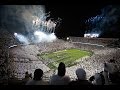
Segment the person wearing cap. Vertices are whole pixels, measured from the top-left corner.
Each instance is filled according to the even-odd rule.
[[[71,85],[92,85],[92,83],[91,83],[87,80],[86,79],[86,73],[84,69],[80,68],[79,67],[76,71],[76,75],[77,77],[76,81],[72,81],[68,84]]]

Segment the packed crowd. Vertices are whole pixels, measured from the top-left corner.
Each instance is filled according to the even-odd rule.
[[[75,46],[73,44],[60,39],[56,39],[55,41],[51,42],[42,42],[37,44],[37,48],[38,46],[40,50],[38,51],[43,52],[51,52],[65,49],[72,48]]]
[[[100,47],[85,45],[79,44],[78,42],[78,45],[69,44],[69,43],[62,40],[58,40],[50,43],[43,43],[35,45],[31,45],[23,46],[16,48],[11,49],[14,62],[13,61],[10,67],[11,67],[12,71],[14,70],[15,76],[21,79],[24,77],[24,73],[27,71],[28,71],[33,74],[35,69],[40,68],[44,71],[44,76],[47,81],[49,81],[49,77],[51,77],[54,72],[55,71],[50,70],[45,64],[45,63],[38,59],[37,58],[37,53],[49,51],[53,52],[54,51],[64,49],[68,47],[68,48],[72,47],[77,48],[81,48],[79,49],[93,51],[94,53],[91,57],[79,60],[78,64],[71,67],[67,67],[66,70],[67,68],[66,74],[69,75],[72,80],[76,78],[76,76],[74,72],[77,68],[84,68],[84,69],[87,73],[87,80],[92,75],[95,73],[100,72],[103,70],[103,63],[115,57],[116,60],[119,65],[120,65],[120,54],[119,56],[120,50],[114,48]],[[57,72],[56,70],[55,73]]]
[[[11,70],[10,69],[11,73],[11,76],[9,77],[13,77],[13,75],[18,78],[21,79],[25,76],[24,75],[25,71],[29,71],[30,73],[34,73],[33,72],[36,68],[40,68],[45,72],[49,71],[50,69],[47,67],[46,62],[48,60],[43,60],[38,56],[42,53],[51,52],[64,49],[67,48],[73,47],[71,43],[70,45],[69,43],[62,40],[55,40],[57,41],[46,43],[48,42],[45,42],[37,44],[33,44],[29,45],[21,46],[20,45],[16,47],[10,48],[10,55],[9,55],[10,57],[8,58],[12,59],[9,61],[11,61],[9,65]]]

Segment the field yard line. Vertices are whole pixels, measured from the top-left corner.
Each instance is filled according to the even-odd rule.
[[[53,53],[63,52],[64,51],[68,51],[66,49],[64,50],[62,50],[54,52]]]

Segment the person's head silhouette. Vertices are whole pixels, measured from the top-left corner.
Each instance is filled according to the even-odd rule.
[[[58,67],[58,75],[60,76],[64,76],[66,72],[66,68],[64,63],[62,62],[61,61]]]
[[[77,78],[80,80],[85,80],[86,78],[86,73],[84,69],[80,68],[79,67],[76,71]]]
[[[43,71],[40,69],[36,69],[34,73],[34,77],[33,80],[41,80],[43,75]]]

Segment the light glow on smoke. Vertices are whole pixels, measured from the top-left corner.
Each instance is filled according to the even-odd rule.
[[[43,32],[39,31],[35,31],[34,34],[34,41],[33,39],[34,43],[47,42],[51,42],[55,40],[56,40],[57,37],[56,37],[54,33],[51,33],[47,34]],[[29,39],[25,36],[17,33],[14,33],[14,36],[23,44],[30,44],[30,43]]]
[[[15,36],[17,36],[17,33],[14,33]]]
[[[23,35],[16,33],[14,33],[14,36],[23,44],[29,44],[29,42],[27,38],[28,37],[26,37]]]
[[[35,40],[36,43],[41,42],[51,42],[55,40],[56,38],[55,34],[53,33],[47,34],[43,32],[39,31],[35,31],[34,33],[35,37],[36,42]]]
[[[90,33],[86,34],[84,34],[84,37],[91,38],[95,38],[99,37],[99,34],[93,33],[92,34]]]

